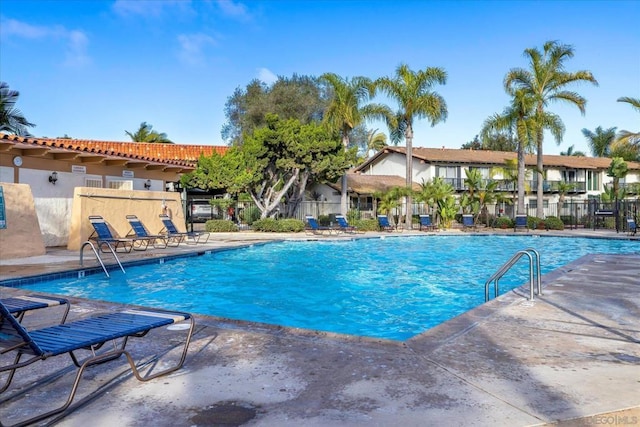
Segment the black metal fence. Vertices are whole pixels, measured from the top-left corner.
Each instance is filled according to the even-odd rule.
[[[544,217],[554,216],[560,218],[568,229],[582,228],[601,229],[605,228],[623,232],[627,231],[627,218],[634,218],[637,223],[640,218],[640,200],[624,200],[612,203],[595,200],[574,200],[570,199],[562,203],[549,203],[544,205]],[[247,228],[256,220],[260,218],[260,211],[254,202],[234,202],[231,206],[224,208],[200,201],[188,200],[186,206],[186,217],[188,223],[205,222],[210,219],[220,219],[231,220],[242,228]],[[340,203],[323,201],[304,201],[299,204],[293,217],[302,220],[308,215],[327,221],[334,221],[335,215],[340,213],[341,209]],[[505,216],[515,219],[515,206],[507,204],[488,205],[486,214],[490,217],[488,223],[492,223],[490,219]],[[422,203],[414,203],[411,213],[416,216],[425,213],[430,213],[430,207]],[[371,205],[365,209],[358,210],[359,217],[363,219],[375,218],[376,213]],[[537,217],[538,212],[536,204],[527,204],[524,211],[528,216]],[[406,205],[400,205],[390,213],[396,218],[403,218],[406,211]],[[280,212],[285,212],[286,205],[276,211],[275,217],[281,217]],[[357,210],[354,206],[351,210]]]

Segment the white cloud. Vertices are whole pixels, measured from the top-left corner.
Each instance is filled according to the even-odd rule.
[[[184,34],[179,35],[178,39],[181,49],[179,53],[179,56],[183,62],[193,65],[198,64],[203,62],[205,58],[204,51],[207,46],[211,46],[216,44],[215,38],[202,33],[197,33],[188,35]]]
[[[90,58],[87,53],[89,40],[86,34],[79,30],[69,30],[60,25],[44,26],[38,26],[19,21],[12,19],[3,19],[0,24],[0,36],[4,39],[8,38],[23,39],[27,39],[39,41],[59,40],[66,44],[65,49],[66,53],[64,65],[75,66],[82,66],[90,63]]]
[[[263,82],[269,85],[275,83],[278,79],[277,75],[276,75],[268,69],[266,68],[259,68],[258,71],[258,79]]]
[[[217,4],[220,9],[225,15],[241,20],[247,20],[251,18],[246,6],[242,3],[231,0],[217,0]]]
[[[162,15],[166,10],[171,9],[172,11],[176,9],[185,10],[190,10],[191,0],[116,0],[112,7],[117,14],[123,16],[131,16],[158,17]]]

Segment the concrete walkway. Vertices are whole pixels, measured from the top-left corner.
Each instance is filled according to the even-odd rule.
[[[127,370],[123,360],[91,368],[82,384],[75,409],[52,422],[61,426],[232,426],[418,426],[433,425],[524,426],[557,423],[564,426],[640,424],[640,255],[590,255],[543,277],[544,294],[531,303],[523,290],[515,290],[404,343],[269,326],[200,316],[185,368],[171,375],[140,384]],[[67,357],[58,357],[37,365],[37,369],[25,368],[9,390],[0,395],[0,417],[3,423],[15,423],[30,413],[62,403],[73,374]],[[79,267],[73,253],[53,251],[42,260],[0,261],[0,280],[32,272]],[[142,357],[158,357],[160,365],[175,357],[176,331],[162,329],[129,344]],[[205,250],[283,237],[239,233],[219,236]],[[118,309],[117,305],[73,298],[72,319],[97,311]],[[38,311],[25,320],[30,328],[49,323],[54,309]],[[21,289],[0,287],[0,296],[24,293]],[[46,379],[37,387],[31,387],[31,380],[44,375]]]

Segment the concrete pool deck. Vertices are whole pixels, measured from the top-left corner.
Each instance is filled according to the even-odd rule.
[[[210,426],[214,425],[281,426],[413,426],[436,425],[523,426],[554,424],[565,426],[600,425],[640,425],[640,255],[604,255],[594,253],[542,277],[543,294],[528,302],[526,290],[515,290],[403,343],[196,316],[197,327],[184,368],[175,373],[145,383],[137,382],[121,360],[89,369],[71,411],[51,421],[61,426]],[[0,396],[0,417],[3,423],[15,423],[33,411],[45,410],[64,401],[72,376],[69,357],[60,356],[23,369],[10,388]],[[39,258],[0,261],[0,280],[78,268],[78,253],[56,249]],[[290,236],[244,233],[212,234],[212,243],[123,255],[122,260],[217,249],[286,238],[314,238],[302,235]],[[154,330],[145,338],[131,341],[128,347],[146,358],[158,356],[161,364],[175,356],[175,331]],[[70,320],[95,312],[122,308],[115,304],[69,297],[72,302]],[[34,311],[25,321],[30,328],[51,323],[56,309]],[[559,234],[574,236],[628,237],[605,231],[571,230]],[[1,297],[26,293],[22,289],[0,287]],[[44,376],[46,381],[32,389],[31,380]],[[90,258],[87,252],[86,265],[96,265]],[[406,231],[403,236],[418,234]]]

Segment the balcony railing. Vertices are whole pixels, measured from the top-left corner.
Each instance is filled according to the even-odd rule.
[[[490,181],[498,182],[496,189],[497,191],[514,192],[517,190],[517,185],[514,181],[500,180],[483,180],[481,185],[485,186]],[[451,185],[457,191],[467,191],[468,187],[463,178],[443,178],[444,182]],[[543,191],[549,193],[557,192],[559,184],[564,181],[557,181],[545,180],[543,183]],[[573,188],[567,192],[569,193],[586,193],[586,181],[573,181],[568,183],[573,185]],[[537,181],[533,180],[530,180],[526,182],[528,186],[533,192],[537,187]]]

